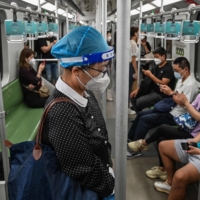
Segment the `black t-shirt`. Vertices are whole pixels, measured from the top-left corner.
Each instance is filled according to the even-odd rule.
[[[54,58],[51,53],[51,49],[49,52],[45,53],[42,52],[41,47],[50,45],[50,43],[52,43],[55,39],[56,41],[56,37],[52,37],[50,38],[42,38],[38,39],[38,41],[39,47],[42,53],[42,58],[50,59]]]
[[[151,70],[155,77],[161,80],[163,79],[161,78],[165,78],[170,79],[170,83],[169,81],[168,86],[173,90],[175,85],[175,81],[174,72],[172,67],[171,64],[167,63],[164,66],[159,68],[157,65],[155,68]],[[152,85],[152,89],[162,97],[166,97],[166,95],[165,94],[161,92],[159,87],[156,83],[152,81],[153,82]]]

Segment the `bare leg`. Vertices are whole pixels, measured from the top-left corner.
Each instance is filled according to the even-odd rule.
[[[195,183],[199,181],[199,173],[196,167],[190,163],[188,164],[177,171],[176,172],[174,175],[174,176],[171,189],[169,195],[168,200],[184,200],[184,199],[186,192],[186,188],[188,184]]]
[[[178,158],[174,144],[174,140],[165,140],[167,141],[162,141],[159,145],[159,151],[162,158],[162,160],[164,164],[165,169],[167,173],[167,181],[169,185],[172,185],[172,182],[175,171],[174,161],[176,161],[180,162],[179,158]]]

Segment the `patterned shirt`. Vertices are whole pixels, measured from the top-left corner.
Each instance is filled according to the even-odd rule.
[[[85,92],[85,97],[83,97],[66,84],[59,78],[54,91],[47,101],[46,105],[51,101],[59,97],[68,97],[76,103],[79,109],[76,106],[69,102],[61,102],[54,105],[50,110],[44,124],[42,143],[52,146],[55,149],[57,157],[63,172],[81,183],[81,185],[86,187],[98,193],[98,195],[103,197],[112,194],[114,187],[114,178],[109,172],[109,167],[112,167],[111,154],[111,146],[108,140],[108,136],[105,122],[97,101],[95,98],[93,93],[89,91]]]

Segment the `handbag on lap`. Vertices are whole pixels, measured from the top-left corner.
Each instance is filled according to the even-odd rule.
[[[163,99],[154,105],[154,110],[157,112],[161,113],[165,113],[171,111],[176,105],[176,104],[172,98],[165,98]]]
[[[187,113],[174,117],[174,120],[181,129],[183,129],[188,132],[191,133],[195,127],[196,127],[198,123],[189,113]]]
[[[5,145],[10,148],[10,153],[11,163],[10,172],[8,180],[8,186],[9,200],[98,200],[99,198],[96,192],[90,190],[86,188],[81,186],[80,183],[71,178],[61,171],[56,155],[55,151],[52,147],[42,144],[41,145],[42,131],[43,125],[48,112],[51,107],[56,103],[62,101],[66,101],[72,103],[76,106],[72,101],[66,98],[59,98],[49,103],[44,112],[40,123],[39,130],[37,135],[36,142],[29,141],[23,142],[17,144],[13,144],[9,141],[5,141]]]

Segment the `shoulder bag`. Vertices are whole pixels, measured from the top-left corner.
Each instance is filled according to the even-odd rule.
[[[59,98],[52,101],[46,108],[43,114],[40,124],[38,133],[36,138],[36,142],[29,141],[23,142],[17,144],[13,144],[9,141],[5,141],[5,145],[10,149],[11,166],[8,181],[8,186],[9,200],[72,200],[98,200],[99,198],[96,192],[90,190],[86,188],[81,186],[80,183],[74,180],[61,171],[56,155],[55,151],[52,147],[42,144],[41,142],[43,125],[48,112],[53,105],[59,102],[64,101],[72,103],[78,108],[76,104],[70,100],[66,98]]]
[[[152,60],[148,60],[144,61],[147,63],[145,64],[152,62],[153,60],[151,59],[154,59],[154,56],[152,52],[150,52],[144,55],[145,60],[146,59],[150,59]]]

